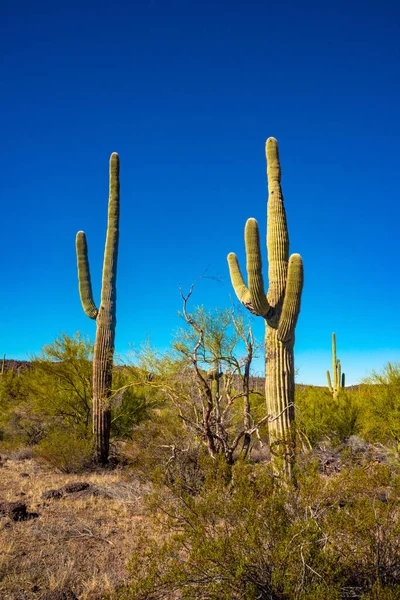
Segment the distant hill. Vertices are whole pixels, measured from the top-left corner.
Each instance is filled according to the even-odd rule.
[[[29,361],[18,360],[10,359],[4,359],[0,361],[0,374],[3,370],[8,371],[20,372],[25,370],[31,368],[31,365]]]
[[[3,360],[0,360],[0,373],[1,373],[4,361],[4,371],[8,371],[11,370],[15,372],[21,372],[32,367],[30,361],[7,359]],[[264,392],[264,378],[259,376],[250,376],[250,390],[257,392]],[[296,387],[302,389],[307,387],[311,387],[323,389],[327,389],[327,386],[319,386],[308,384],[300,383],[295,385]],[[350,391],[359,389],[359,385],[354,385],[350,386],[346,386],[346,390]],[[117,369],[123,369],[125,365],[115,365]]]

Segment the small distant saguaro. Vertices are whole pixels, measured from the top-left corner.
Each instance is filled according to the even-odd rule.
[[[338,396],[340,390],[345,388],[345,374],[341,372],[341,364],[340,359],[336,359],[336,338],[335,333],[332,333],[332,368],[333,384],[332,382],[329,370],[327,370],[327,377],[328,387],[334,398]]]
[[[300,302],[303,284],[303,264],[300,254],[292,254],[289,259],[289,238],[282,192],[280,182],[281,174],[277,140],[270,137],[266,143],[267,174],[269,195],[268,200],[267,229],[268,269],[269,286],[266,294],[264,290],[259,234],[257,221],[251,218],[246,223],[245,236],[248,282],[246,287],[235,253],[229,253],[228,258],[231,280],[236,294],[241,303],[253,314],[263,317],[266,329],[265,342],[266,379],[265,384],[267,411],[270,416],[269,431],[273,467],[275,472],[290,477],[294,460],[295,438],[292,424],[294,420],[294,333],[300,309]]]
[[[108,211],[108,220],[102,277],[102,283],[100,307],[96,307],[93,299],[86,237],[83,231],[78,232],[76,238],[76,247],[80,296],[83,309],[87,316],[96,321],[96,334],[93,359],[93,401],[92,414],[97,460],[103,464],[108,462],[111,421],[111,409],[110,404],[116,320],[116,287],[119,229],[120,203],[119,164],[119,158],[117,153],[113,153],[110,158],[110,177]]]

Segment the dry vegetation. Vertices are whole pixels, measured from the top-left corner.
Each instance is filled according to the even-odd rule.
[[[113,422],[111,429],[113,467],[94,467],[91,425],[91,345],[80,336],[59,338],[23,370],[5,365],[0,381],[0,600],[341,600],[348,597],[363,600],[400,600],[400,364],[391,364],[354,390],[342,390],[335,398],[327,389],[304,386],[296,387],[296,426],[298,434],[296,476],[291,484],[272,474],[264,398],[259,391],[251,393],[233,370],[237,368],[229,336],[224,338],[228,348],[217,351],[228,360],[222,376],[214,377],[215,356],[206,349],[227,330],[208,322],[201,360],[204,369],[195,374],[192,336],[181,334],[172,353],[160,356],[145,346],[136,366],[114,368]],[[244,434],[249,432],[250,446],[244,451]],[[244,421],[244,412],[251,415],[250,429]],[[213,409],[202,419],[208,400]],[[230,453],[238,434],[242,436],[234,451]],[[82,483],[80,490],[67,487]]]
[[[23,501],[30,512],[38,513],[38,517],[16,522],[6,516],[0,517],[0,597],[4,600],[31,600],[40,598],[47,592],[56,589],[70,589],[82,600],[92,600],[112,591],[127,579],[126,564],[133,552],[138,524],[142,519],[142,497],[146,488],[118,469],[87,472],[83,475],[59,473],[45,465],[24,456],[23,452],[2,456],[0,472],[1,488],[1,499],[9,501]],[[42,494],[48,490],[61,488],[67,484],[85,481],[91,486],[82,492],[68,493],[57,499],[43,499]]]

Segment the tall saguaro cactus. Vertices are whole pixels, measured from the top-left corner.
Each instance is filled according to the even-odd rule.
[[[255,219],[249,219],[245,226],[246,264],[248,283],[246,287],[235,253],[229,253],[228,258],[231,280],[236,294],[241,303],[254,314],[264,318],[266,330],[265,341],[266,380],[265,384],[267,411],[270,416],[269,431],[274,471],[290,477],[294,458],[294,434],[292,426],[294,419],[294,333],[300,309],[300,302],[303,283],[303,264],[299,254],[294,254],[289,257],[289,241],[283,197],[280,182],[280,166],[277,139],[269,138],[266,143],[266,150],[268,185],[267,236],[269,287],[266,295],[264,287],[258,225]]]
[[[337,397],[341,389],[344,389],[345,385],[345,374],[341,372],[341,366],[340,359],[336,359],[336,338],[335,333],[332,333],[332,365],[333,385],[332,383],[330,374],[328,369],[327,372],[327,377],[328,387],[333,396],[333,399]]]
[[[83,231],[78,232],[76,238],[76,245],[79,285],[79,289],[82,306],[87,316],[96,321],[96,334],[93,361],[93,433],[95,438],[97,461],[104,463],[108,461],[111,420],[110,402],[116,319],[116,286],[119,232],[120,197],[119,186],[119,158],[117,153],[113,153],[110,158],[110,182],[108,212],[108,223],[104,256],[100,308],[96,307],[93,299],[86,237]]]

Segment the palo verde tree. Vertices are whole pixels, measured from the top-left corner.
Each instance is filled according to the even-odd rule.
[[[199,306],[192,314],[187,311],[187,304],[193,290],[193,285],[186,296],[181,292],[183,303],[182,315],[187,327],[180,330],[174,345],[175,350],[187,365],[194,388],[191,400],[191,410],[180,414],[186,425],[199,435],[206,446],[210,455],[214,457],[218,454],[223,454],[228,464],[233,464],[238,446],[242,443],[241,457],[247,457],[250,447],[251,436],[257,432],[261,424],[268,420],[268,415],[257,421],[251,411],[251,396],[255,392],[251,389],[250,371],[255,349],[255,344],[251,328],[246,326],[242,316],[228,310],[216,311],[209,313]],[[239,402],[242,406],[240,418],[237,409]],[[239,359],[240,346],[243,346],[243,355]],[[239,418],[235,424],[235,412]]]
[[[267,412],[270,417],[270,441],[275,471],[290,477],[294,458],[295,437],[292,425],[294,420],[294,334],[300,307],[300,302],[303,283],[303,264],[299,254],[294,254],[289,257],[289,239],[284,205],[280,182],[281,174],[277,140],[270,137],[266,143],[267,173],[269,190],[267,224],[268,272],[269,285],[268,294],[264,292],[264,287],[258,225],[255,219],[248,219],[245,229],[245,238],[247,262],[248,285],[245,284],[236,255],[232,252],[228,256],[228,260],[232,284],[239,300],[251,313],[263,317],[266,329],[265,342],[266,382],[265,386],[266,394]]]
[[[101,297],[100,308],[96,307],[93,298],[86,237],[84,231],[79,231],[76,237],[76,246],[80,297],[84,311],[88,317],[96,321],[96,334],[93,359],[93,403],[92,414],[97,460],[104,463],[108,462],[111,421],[111,410],[110,405],[116,319],[116,286],[119,228],[120,203],[119,178],[119,158],[117,153],[112,153],[110,160],[110,184],[108,210],[108,223],[104,256]]]
[[[173,456],[182,451],[182,439],[190,439],[190,446],[204,447],[212,459],[222,455],[228,465],[232,465],[238,457],[246,457],[250,453],[252,436],[258,433],[258,428],[267,421],[267,416],[259,418],[258,397],[262,399],[262,394],[254,391],[250,372],[252,360],[257,349],[251,330],[239,313],[235,315],[228,309],[209,311],[200,306],[188,312],[188,302],[193,290],[193,285],[188,294],[182,296],[183,304],[182,317],[185,323],[175,334],[172,351],[161,355],[145,347],[138,356],[138,364],[133,373],[136,378],[141,377],[143,382],[158,391],[166,406],[171,406],[184,431],[176,444],[171,445]]]

